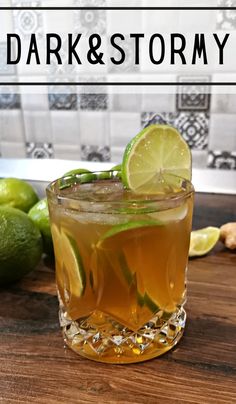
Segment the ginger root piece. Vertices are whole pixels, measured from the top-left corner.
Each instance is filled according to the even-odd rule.
[[[231,222],[233,223],[228,223],[220,227],[220,238],[223,242],[227,248],[232,249],[236,249],[236,222]]]

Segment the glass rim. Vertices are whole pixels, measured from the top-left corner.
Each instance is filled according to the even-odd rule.
[[[102,204],[106,205],[107,204],[114,206],[119,205],[132,205],[136,204],[139,205],[164,202],[170,201],[174,201],[183,200],[187,198],[195,192],[194,187],[191,181],[182,177],[171,174],[173,177],[181,179],[186,186],[186,189],[182,189],[180,193],[160,194],[157,197],[157,194],[135,194],[135,192],[128,190],[127,191],[132,193],[134,198],[126,200],[91,200],[82,198],[78,198],[78,193],[77,197],[67,196],[61,192],[63,189],[57,191],[53,189],[54,186],[59,184],[61,180],[78,179],[82,176],[87,174],[92,175],[96,175],[113,173],[118,171],[110,170],[101,170],[99,171],[94,171],[87,173],[87,172],[74,175],[63,176],[49,183],[47,187],[46,186],[47,197],[54,198],[59,201],[63,202],[70,201],[81,203]],[[86,182],[92,185],[99,181],[104,181],[114,179],[118,182],[122,182],[118,176],[114,176],[106,179],[102,178],[97,178],[90,182]],[[67,188],[72,187],[80,183],[79,181],[70,184]],[[139,196],[135,200],[135,195]]]

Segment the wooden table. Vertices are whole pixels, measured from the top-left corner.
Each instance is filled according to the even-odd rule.
[[[22,281],[8,289],[0,291],[0,403],[73,403],[196,403],[207,404],[236,403],[236,252],[227,251],[220,242],[216,249],[208,256],[190,261],[188,276],[188,301],[187,305],[188,321],[184,337],[175,349],[159,358],[141,364],[125,365],[114,365],[100,364],[81,358],[67,348],[63,347],[63,343],[57,317],[57,301],[54,280],[54,272],[47,263]],[[236,221],[236,196],[196,195],[194,227],[202,227],[208,225],[219,225],[230,220]]]

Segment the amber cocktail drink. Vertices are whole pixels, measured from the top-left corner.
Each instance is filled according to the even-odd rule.
[[[193,190],[190,182],[179,178],[175,187],[162,194],[150,195],[138,195],[125,189],[121,181],[110,173],[96,173],[92,181],[84,184],[79,177],[55,181],[47,189],[56,263],[56,275],[60,305],[60,320],[66,343],[77,353],[93,360],[115,363],[126,363],[143,361],[160,355],[168,350],[178,342],[184,330],[186,316],[183,306],[186,299],[186,275],[193,206]]]

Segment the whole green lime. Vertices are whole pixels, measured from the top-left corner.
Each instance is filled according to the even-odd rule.
[[[42,252],[42,238],[40,232],[26,213],[12,207],[0,206],[0,285],[7,284],[18,280],[28,273],[33,270],[40,260]]]
[[[20,209],[25,212],[28,212],[29,210],[39,199],[37,195],[32,186],[28,183],[22,180],[15,178],[5,178],[0,180],[0,205],[5,205]]]
[[[53,247],[51,231],[50,226],[49,215],[47,199],[45,198],[40,201],[35,205],[31,208],[28,214],[29,216],[40,231],[43,239],[43,249],[45,253],[49,255],[53,255]]]

